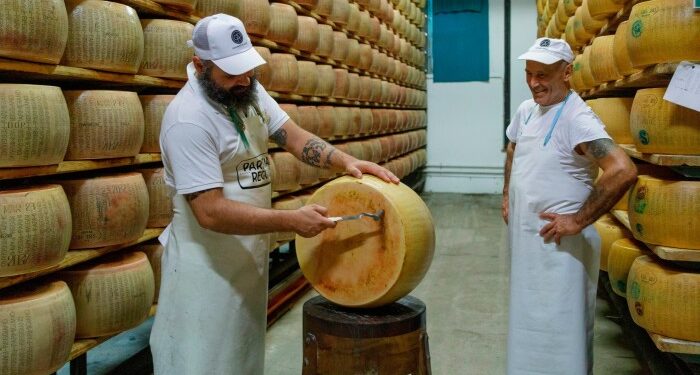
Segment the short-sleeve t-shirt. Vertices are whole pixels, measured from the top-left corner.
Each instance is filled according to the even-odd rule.
[[[190,63],[187,68],[188,82],[175,97],[166,110],[161,124],[160,144],[165,172],[165,183],[178,194],[188,194],[214,188],[223,187],[224,180],[221,165],[234,156],[240,144],[240,138],[224,106],[208,98],[195,75],[194,65]],[[266,115],[268,134],[273,134],[290,118],[258,82],[256,85],[257,107]]]
[[[597,164],[583,155],[579,155],[575,150],[577,145],[598,139],[612,139],[605,130],[605,126],[599,118],[585,102],[574,91],[569,97],[551,136],[548,146],[556,149],[563,170],[575,178],[591,185],[597,174]],[[555,116],[563,102],[547,106],[541,106],[536,104],[532,98],[523,102],[519,107],[506,130],[506,134],[510,141],[516,144],[522,135],[535,136],[543,142]]]

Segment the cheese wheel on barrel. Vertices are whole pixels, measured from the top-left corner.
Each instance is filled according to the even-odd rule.
[[[618,71],[614,61],[614,56],[613,45],[614,35],[598,36],[593,42],[591,46],[591,55],[594,57],[590,59],[591,73],[597,85],[605,82],[612,81],[622,78],[622,76]]]
[[[232,15],[236,14],[236,5],[237,1],[223,0],[197,0],[195,7],[195,13],[202,18],[212,15],[216,14],[221,13]]]
[[[627,46],[627,39],[630,38],[629,21],[625,21],[619,24],[614,37],[613,46],[613,58],[617,69],[620,74],[624,76],[630,75],[639,71],[633,67],[630,59],[630,55]]]
[[[636,68],[658,63],[675,62],[686,60],[693,61],[700,60],[700,13],[693,10],[693,0],[652,0],[636,4],[633,8],[629,17],[630,33],[627,38],[627,46],[632,64]]]
[[[268,32],[270,24],[270,10],[271,6],[268,0],[238,0],[236,1],[232,1],[236,7],[232,15],[240,19],[244,24],[247,33],[265,37]]]
[[[265,88],[269,88],[270,83],[272,78],[272,72],[270,66],[270,62],[272,57],[271,53],[269,49],[265,47],[254,46],[255,49],[266,62],[266,64],[263,64],[255,68],[255,72],[256,78],[261,85]]]
[[[140,173],[127,173],[94,178],[59,181],[64,189],[71,208],[72,220],[72,238],[70,248],[74,249],[91,248],[126,243],[136,240],[143,234],[148,220],[149,199],[148,190],[143,177]]]
[[[320,123],[320,119],[318,111],[315,106],[298,106],[297,109],[299,118],[299,122],[297,123],[302,129],[306,130],[315,135],[319,135],[318,134]]]
[[[70,288],[75,303],[77,319],[76,337],[80,338],[106,336],[127,330],[136,326],[147,318],[154,299],[155,287],[153,271],[146,255],[141,252],[126,252],[113,254],[74,267],[60,272],[59,277],[65,281]]]
[[[644,153],[700,155],[700,112],[672,103],[663,99],[666,88],[638,89],[633,102],[630,118],[630,128],[637,150]]]
[[[64,258],[70,244],[72,224],[70,207],[66,196],[61,186],[57,185],[45,185],[35,187],[0,191],[0,255],[0,277],[8,276],[32,272],[57,264]]]
[[[613,97],[609,98],[603,98],[588,100],[586,102],[600,119],[605,126],[606,131],[613,139],[617,144],[629,144],[633,143],[633,138],[630,131],[630,124],[629,119],[632,106],[633,98],[619,97]]]
[[[593,224],[601,239],[600,260],[600,269],[607,272],[608,256],[611,245],[616,241],[623,238],[632,238],[632,234],[610,214],[606,214],[601,217]]]
[[[143,109],[144,117],[144,136],[141,148],[139,153],[160,153],[159,138],[162,119],[165,111],[170,103],[175,97],[175,95],[140,95],[139,97]]]
[[[318,82],[316,92],[316,96],[323,97],[328,97],[332,96],[335,88],[336,77],[333,66],[329,65],[321,64],[317,64],[318,74]]]
[[[146,19],[141,20],[144,36],[144,55],[139,72],[140,74],[158,77],[186,80],[187,76],[186,66],[192,59],[193,52],[186,44],[192,37],[193,25],[187,22],[159,19]]]
[[[627,283],[627,302],[630,313],[635,323],[650,332],[676,339],[696,342],[700,341],[700,272],[687,272],[669,265],[663,265],[653,260],[648,256],[642,256],[635,259],[630,270]]]
[[[322,138],[327,139],[333,136],[335,129],[336,125],[335,124],[338,119],[337,119],[335,107],[331,106],[318,106],[317,109],[320,121],[317,135]]]
[[[299,95],[314,96],[316,92],[318,85],[318,70],[316,65],[314,62],[301,60],[297,62],[298,67],[299,71],[299,78],[297,86],[294,92]]]
[[[640,175],[630,194],[628,211],[631,228],[635,238],[643,242],[658,245],[681,248],[700,250],[700,219],[700,181],[688,181],[668,179],[661,179],[646,175]]]
[[[66,47],[68,36],[68,18],[64,0],[6,0],[3,4],[3,12],[0,24],[0,56],[10,58],[44,63],[55,64],[59,63]]]
[[[195,6],[198,0],[153,0],[157,3],[165,5],[171,7],[177,8],[181,11],[183,11],[186,13],[191,13],[195,8]]]
[[[68,361],[74,341],[76,326],[76,312],[71,292],[64,281],[54,281],[36,285],[22,286],[0,294],[0,340],[3,344],[2,350],[3,354],[0,363],[0,373],[7,375],[43,375],[55,372]]]
[[[298,16],[298,30],[293,47],[301,51],[312,53],[317,50],[319,43],[320,36],[318,23],[314,18],[306,16]]]
[[[641,256],[650,254],[644,245],[637,242],[631,239],[625,238],[615,241],[612,245],[608,257],[608,275],[612,289],[617,294],[626,298],[627,282],[629,271],[635,259]]]
[[[283,197],[285,198],[276,199],[272,204],[272,208],[276,210],[295,210],[299,209],[304,206],[303,202],[299,198],[295,197]],[[285,242],[294,240],[296,234],[293,232],[277,232],[271,234],[271,241],[278,242]]]
[[[272,3],[270,6],[270,23],[266,38],[281,44],[289,46],[293,45],[296,40],[299,28],[298,19],[297,15],[293,7],[287,4],[277,3]]]
[[[69,66],[135,74],[139,70],[144,52],[144,36],[140,21],[135,10],[128,6],[112,2],[97,0],[87,0],[81,1],[73,0],[68,2],[69,18],[69,36],[62,63]]]
[[[413,190],[402,184],[397,185],[384,182],[373,176],[365,175],[361,179],[342,177],[331,182],[318,189],[307,203],[327,207],[329,216],[353,215],[362,212],[375,213],[382,209],[385,213],[379,222],[366,218],[338,223],[335,228],[329,229],[312,238],[296,237],[297,256],[303,273],[315,289],[326,298],[340,305],[354,307],[376,307],[396,301],[414,289],[422,279],[430,265],[433,256],[435,242],[433,221],[427,206]]]
[[[60,88],[51,86],[15,84],[0,84],[0,145],[0,168],[57,164],[63,160],[69,140],[70,128],[70,119],[66,102]]]
[[[172,201],[169,193],[169,189],[165,182],[165,168],[153,168],[151,169],[143,169],[139,170],[143,175],[149,195],[149,215],[147,223],[147,228],[164,228],[171,222],[173,215],[173,210]]]
[[[142,252],[147,255],[153,273],[154,279],[154,296],[153,303],[157,303],[159,295],[159,291],[161,282],[161,264],[162,256],[164,251],[164,247],[159,244],[148,244],[146,245],[140,245],[134,248],[134,250]]]
[[[334,47],[334,31],[330,25],[323,24],[319,24],[318,27],[319,36],[319,40],[318,45],[314,52],[317,55],[323,57],[329,57],[332,55]]]
[[[298,84],[299,77],[298,72],[298,65],[295,56],[291,54],[279,53],[273,53],[268,63],[271,73],[271,77],[268,89],[274,91],[285,93],[294,91]]]
[[[144,113],[138,96],[136,92],[115,91],[88,90],[84,91],[68,91],[64,92],[70,115],[71,129],[69,142],[65,160],[99,159],[134,156],[140,151],[143,140],[144,132]]]
[[[290,152],[278,152],[271,154],[271,156],[275,168],[275,173],[273,173],[272,184],[272,190],[277,191],[285,191],[297,189],[299,187],[300,177],[300,172],[297,160]]]

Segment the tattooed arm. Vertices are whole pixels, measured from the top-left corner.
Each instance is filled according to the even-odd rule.
[[[610,210],[636,180],[637,172],[635,166],[628,156],[611,139],[598,139],[579,145],[581,152],[591,159],[597,162],[603,172],[586,201],[577,213],[568,215],[560,215],[552,213],[543,213],[539,217],[552,221],[543,227],[540,233],[547,241],[553,238],[558,244],[562,236],[580,233],[582,229],[591,224],[601,216]]]
[[[396,182],[400,181],[391,172],[380,166],[371,162],[357,159],[337,149],[327,142],[301,128],[290,119],[275,133],[270,138],[279,145],[305,163],[316,167],[340,170],[359,178],[364,173],[372,174],[383,179],[388,182]]]

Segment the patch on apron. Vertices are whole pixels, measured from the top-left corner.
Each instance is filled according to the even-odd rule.
[[[263,153],[253,158],[247,159],[240,162],[237,167],[237,175],[239,186],[243,189],[251,189],[269,185],[271,182],[271,177],[269,161],[267,157],[267,153]]]

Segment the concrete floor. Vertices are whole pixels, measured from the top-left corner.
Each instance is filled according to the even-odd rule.
[[[437,232],[436,252],[430,269],[423,281],[411,294],[427,304],[427,320],[433,375],[505,374],[505,359],[507,328],[509,252],[507,248],[506,227],[500,216],[500,196],[481,196],[454,194],[425,194],[424,199],[432,212]],[[607,301],[599,298],[596,311],[594,351],[595,362],[594,375],[647,374],[634,356],[619,327],[612,319]],[[310,292],[268,331],[266,353],[266,375],[288,375],[301,373],[302,306],[304,301],[317,294]]]

